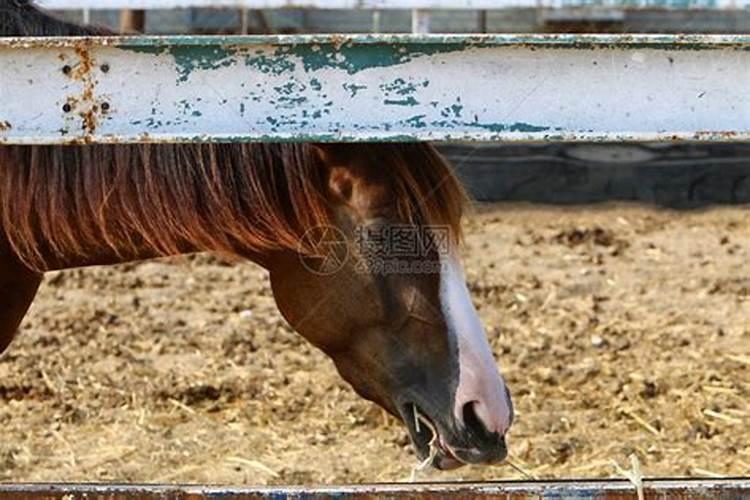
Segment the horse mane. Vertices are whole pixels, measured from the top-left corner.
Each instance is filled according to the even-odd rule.
[[[264,144],[160,144],[53,146],[0,146],[0,225],[13,251],[30,268],[41,272],[51,267],[50,263],[98,255],[103,247],[120,256],[139,255],[146,251],[160,257],[191,251],[214,251],[229,255],[286,249],[311,255],[320,250],[305,235],[310,228],[334,224],[328,193],[326,170],[311,144],[272,143]],[[400,217],[405,222],[428,226],[448,226],[457,242],[465,196],[462,187],[445,161],[428,143],[352,145],[356,152],[379,158],[389,171]]]
[[[145,145],[35,146],[8,146],[0,148],[0,223],[11,246],[23,262],[34,270],[47,269],[50,261],[95,255],[105,246],[118,256],[138,255],[147,250],[156,255],[172,255],[189,251],[211,250],[237,255],[250,249],[293,248],[300,245],[305,228],[328,222],[329,209],[323,196],[322,171],[306,145],[252,144],[152,144]]]
[[[214,251],[237,256],[252,252],[285,249],[310,254],[320,251],[305,235],[313,227],[333,224],[325,167],[313,144],[287,143],[224,144],[145,144],[56,146],[52,145],[0,145],[0,229],[13,252],[29,268],[40,272],[52,268],[55,263],[100,255],[104,247],[124,258],[146,252],[158,257],[193,251]],[[396,196],[398,212],[403,222],[429,226],[447,226],[457,244],[460,234],[460,221],[466,197],[461,185],[444,158],[430,144],[422,143],[350,145],[354,154],[390,171],[388,179]],[[91,30],[58,21],[23,0],[0,0],[0,35],[93,34]]]

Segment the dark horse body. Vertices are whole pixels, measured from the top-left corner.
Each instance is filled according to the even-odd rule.
[[[505,436],[513,417],[509,394],[499,374],[465,284],[457,253],[464,194],[458,180],[433,148],[425,144],[308,145],[304,144],[154,144],[148,145],[38,146],[0,146],[0,353],[8,347],[37,290],[45,271],[205,251],[246,258],[268,269],[277,306],[293,328],[331,357],[342,376],[361,394],[404,420],[419,454],[441,469],[468,463],[494,463],[506,457]],[[22,0],[0,0],[0,35],[93,35],[101,32],[60,22]],[[418,251],[395,256],[387,236],[415,230]],[[448,234],[448,246],[434,245],[440,230]],[[338,258],[334,269],[324,267],[333,253]],[[396,265],[383,270],[382,259]]]

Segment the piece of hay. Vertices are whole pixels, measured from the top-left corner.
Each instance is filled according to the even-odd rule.
[[[619,410],[625,415],[629,417],[641,426],[651,433],[657,436],[660,436],[660,431],[633,412],[629,410],[624,409]]]
[[[275,478],[279,478],[280,477],[279,473],[275,471],[266,465],[256,460],[251,460],[236,456],[231,456],[226,458],[226,461],[246,466],[267,474]]]
[[[614,461],[611,461],[617,473],[625,477],[635,486],[637,494],[638,500],[644,500],[643,477],[640,462],[636,454],[632,454],[629,456],[631,463],[631,470],[626,470],[622,468]]]
[[[508,465],[527,479],[536,480],[540,479],[532,473],[527,471],[512,461],[508,457],[504,463]]]
[[[725,414],[708,409],[704,409],[703,412],[706,416],[723,421],[730,424],[741,424],[744,422],[740,419],[736,418],[726,415]]]
[[[417,433],[420,433],[420,420],[432,433],[432,438],[429,443],[429,453],[427,458],[412,469],[409,480],[411,482],[415,482],[417,478],[418,473],[428,468],[432,463],[438,452],[438,448],[437,444],[438,434],[437,430],[433,424],[427,418],[420,414],[415,404],[413,407],[415,427]]]

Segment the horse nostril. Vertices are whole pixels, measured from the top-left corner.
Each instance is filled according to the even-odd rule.
[[[477,401],[471,401],[463,405],[462,412],[464,427],[472,434],[480,438],[488,436],[490,434],[478,416],[475,409],[475,405],[482,404]]]

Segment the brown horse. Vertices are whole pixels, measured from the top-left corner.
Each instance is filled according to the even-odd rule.
[[[458,257],[460,221],[465,202],[463,189],[443,158],[428,144],[368,144],[346,145],[280,144],[155,144],[147,145],[39,146],[0,146],[0,353],[9,345],[36,292],[44,271],[123,262],[209,250],[253,261],[269,270],[273,293],[281,313],[295,330],[331,357],[340,373],[358,393],[403,419],[421,459],[445,470],[466,463],[494,463],[506,458],[505,436],[514,416],[508,391],[500,375],[466,287]],[[62,23],[20,0],[0,0],[0,35],[91,34],[86,29]]]

